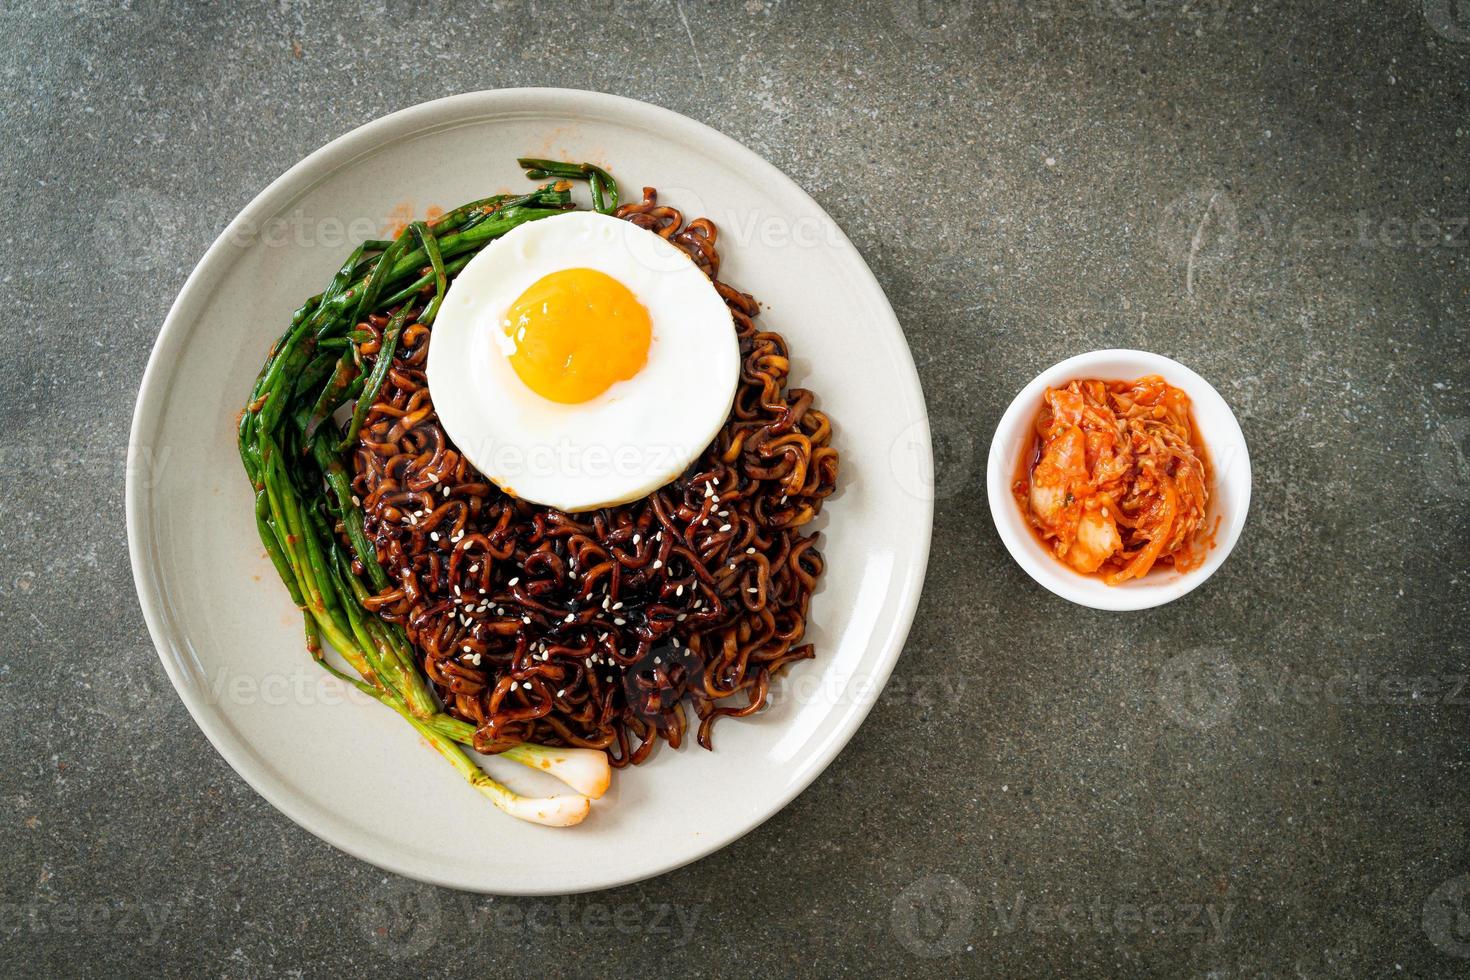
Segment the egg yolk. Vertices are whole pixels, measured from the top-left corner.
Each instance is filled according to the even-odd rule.
[[[528,287],[508,309],[501,327],[514,344],[509,359],[518,377],[533,391],[554,402],[572,404],[592,400],[616,383],[634,377],[647,362],[652,332],[648,311],[624,284],[601,272],[584,267],[551,272]]]

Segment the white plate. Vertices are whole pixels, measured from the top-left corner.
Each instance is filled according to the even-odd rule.
[[[240,775],[292,820],[341,849],[389,870],[450,887],[507,894],[555,894],[609,887],[674,869],[736,839],[779,810],[824,770],[862,722],[901,650],[921,590],[930,538],[932,469],[925,408],[913,362],[891,308],[860,255],[821,208],[780,172],[726,136],[667,110],[619,97],[567,90],[527,89],[474,93],[415,106],[361,127],[312,154],[263,191],[230,225],[191,274],[165,322],[143,380],[129,446],[127,514],[132,563],[144,616],[169,676],[200,728]],[[615,774],[613,788],[581,826],[557,831],[520,823],[495,810],[390,712],[345,688],[311,663],[303,647],[300,618],[256,539],[250,493],[235,451],[234,418],[267,351],[299,303],[322,288],[356,239],[379,234],[396,205],[449,207],[496,191],[533,186],[514,165],[520,154],[607,164],[629,200],[646,184],[660,188],[662,200],[713,219],[721,229],[722,276],[769,305],[761,321],[789,338],[795,384],[812,388],[835,423],[841,490],[828,502],[822,543],[829,565],[811,612],[817,659],[796,665],[775,685],[774,706],[754,719],[724,719],[714,730],[715,750],[660,748],[647,764]],[[539,790],[541,775],[495,758],[485,768],[521,790]]]

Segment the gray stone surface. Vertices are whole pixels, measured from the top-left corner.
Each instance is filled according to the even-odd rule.
[[[264,7],[48,0],[1,7],[0,186],[4,187],[0,541],[1,971],[12,975],[429,973],[528,974],[1041,973],[1211,976],[1462,975],[1470,973],[1467,607],[1470,420],[1470,11],[1454,0],[1255,3],[1238,0],[982,0],[968,4],[615,2],[596,4],[281,1]],[[611,893],[548,901],[469,897],[390,877],[319,842],[263,803],[214,753],[172,693],[147,639],[128,571],[122,505],[125,437],[142,368],[169,303],[214,234],[267,182],[326,140],[388,111],[449,93],[519,84],[584,87],[644,98],[712,124],[760,152],[807,188],[857,242],[900,313],[934,414],[942,467],[929,584],[894,685],[832,768],[784,812],[736,844],[686,870]],[[989,433],[1018,385],[1064,354],[1114,344],[1176,355],[1214,381],[1238,411],[1255,459],[1255,506],[1239,550],[1209,585],[1165,609],[1125,617],[1076,609],[1041,591],[1011,562],[991,527],[980,479]]]

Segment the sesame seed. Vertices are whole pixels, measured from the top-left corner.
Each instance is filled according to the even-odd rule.
[[[361,502],[358,496],[354,494],[350,497],[352,501],[355,506],[361,506]]]
[[[440,482],[440,477],[438,474],[434,474],[430,473],[428,477],[429,483],[436,483]]]
[[[444,486],[442,489],[442,496],[448,497],[451,491],[449,486]]]
[[[727,532],[732,529],[732,525],[727,524],[720,525],[719,532]]]
[[[652,568],[656,570],[664,566],[662,560],[655,560],[652,565]]]
[[[756,553],[756,549],[753,547],[747,547],[746,554],[752,555]]]
[[[748,588],[747,591],[750,594],[757,594],[760,590],[757,588]]]
[[[565,696],[565,689],[561,689],[557,691],[556,696],[559,698]]]
[[[508,586],[513,587],[519,583],[519,577],[513,577],[507,582]]]
[[[467,644],[463,646],[464,652],[468,653],[473,652],[473,648]]]
[[[470,573],[474,573],[478,572],[480,568],[480,564],[474,564],[469,567],[468,570]]]
[[[626,621],[621,618],[614,618],[615,625],[620,626],[626,625]]]
[[[477,666],[480,666],[482,662],[482,655],[476,652],[472,657],[472,663]]]
[[[617,610],[623,608],[624,603],[620,601],[611,606],[611,610]]]
[[[686,618],[686,614],[682,613],[678,613],[676,618],[678,622],[683,622]]]
[[[684,587],[681,583],[676,589],[676,596],[682,596],[684,591]]]
[[[529,625],[531,622],[531,618],[528,616],[523,616],[522,619],[523,623]]]
[[[632,544],[636,546],[640,543],[641,539],[641,535],[636,533],[632,536]]]
[[[430,533],[430,537],[431,541],[437,542],[439,539],[439,535],[436,531]]]
[[[656,656],[652,662],[656,665],[661,664],[661,658],[657,657]]]

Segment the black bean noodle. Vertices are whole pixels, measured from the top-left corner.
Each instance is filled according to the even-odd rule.
[[[802,643],[812,594],[825,567],[814,535],[801,533],[835,488],[838,464],[830,423],[806,389],[785,387],[790,365],[782,336],[756,328],[757,301],[718,280],[717,229],[705,218],[687,222],[646,187],[642,202],[621,206],[616,215],[674,242],[711,278],[733,314],[742,363],[732,415],[703,455],[673,483],[634,503],[573,515],[512,498],[486,479],[455,449],[437,420],[424,374],[432,330],[414,322],[404,330],[386,382],[364,425],[354,460],[354,491],[362,501],[368,533],[393,586],[366,601],[371,610],[406,629],[449,713],[476,725],[475,748],[493,753],[521,741],[605,749],[616,767],[644,761],[661,738],[677,749],[690,725],[684,702],[693,704],[699,744],[711,748],[711,727],[720,716],[748,716],[766,705],[771,681],[789,663],[813,657],[812,644]],[[388,316],[375,316],[360,327],[359,354],[366,371],[376,357]]]

